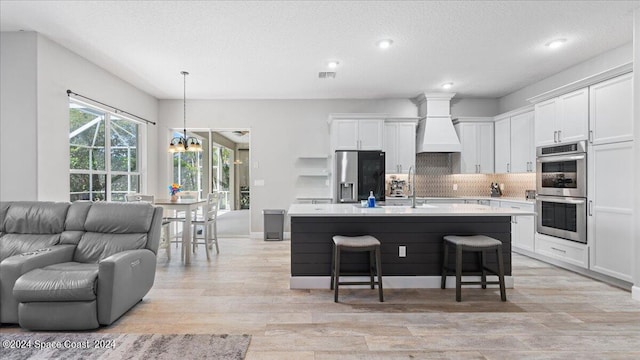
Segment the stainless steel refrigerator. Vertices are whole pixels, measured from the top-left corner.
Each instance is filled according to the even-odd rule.
[[[368,198],[372,190],[377,201],[384,201],[385,197],[385,153],[380,151],[335,151],[335,179],[334,203],[355,203]]]

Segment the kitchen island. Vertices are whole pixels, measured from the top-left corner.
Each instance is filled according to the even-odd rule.
[[[383,284],[389,288],[422,288],[439,287],[442,259],[442,237],[447,234],[464,235],[480,234],[490,236],[503,242],[503,254],[507,287],[513,287],[511,272],[511,216],[522,215],[534,216],[533,212],[507,208],[499,208],[474,204],[449,204],[425,205],[414,208],[399,206],[365,208],[352,204],[292,204],[288,213],[291,218],[291,274],[290,285],[291,289],[329,288],[331,268],[332,236],[337,235],[355,236],[368,234],[380,239],[381,245]],[[342,269],[346,272],[367,269],[368,258],[366,253],[348,253],[342,259]],[[474,269],[478,263],[478,254],[466,253],[463,259],[465,269]],[[495,256],[487,254],[487,265],[495,267]],[[453,282],[453,276],[447,280]],[[407,253],[401,256],[402,251]]]

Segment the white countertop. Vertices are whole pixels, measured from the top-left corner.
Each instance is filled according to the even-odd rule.
[[[510,208],[500,208],[474,204],[429,204],[418,206],[415,209],[407,206],[385,206],[373,208],[363,208],[356,204],[292,204],[288,211],[288,216],[317,216],[321,217],[332,216],[339,216],[337,217],[350,216],[501,216],[524,215],[534,215],[534,212]]]

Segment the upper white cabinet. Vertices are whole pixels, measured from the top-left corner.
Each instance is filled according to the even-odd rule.
[[[460,156],[460,173],[494,173],[494,131],[492,118],[459,118],[454,121],[454,126],[460,140],[462,149]]]
[[[589,88],[583,88],[537,104],[535,106],[535,142],[536,146],[550,145],[557,143],[564,143],[573,142],[581,140],[587,140],[588,136],[589,116]]]
[[[630,73],[590,86],[590,128],[589,139],[591,144],[595,145],[633,140],[632,87],[633,78],[633,74]]]
[[[329,117],[330,129],[331,147],[333,151],[338,150],[383,150],[384,119],[387,115],[373,114],[336,114]]]
[[[511,130],[510,117],[505,118],[497,119],[494,124],[495,140],[495,173],[508,173],[511,160]]]
[[[534,116],[534,111],[528,110],[500,115],[496,117],[495,126],[495,173],[522,173],[535,171]]]
[[[416,148],[416,121],[410,121],[406,122],[398,121],[386,121],[384,124],[384,143],[383,150],[385,153],[385,165],[386,173],[392,174],[405,173],[413,166],[415,170]]]

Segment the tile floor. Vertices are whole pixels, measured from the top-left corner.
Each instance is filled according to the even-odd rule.
[[[500,302],[497,290],[463,289],[463,302],[455,303],[455,289],[385,289],[385,303],[378,303],[376,292],[369,289],[341,289],[341,303],[335,304],[330,290],[289,290],[288,285],[290,255],[288,242],[265,242],[260,239],[238,238],[222,239],[220,243],[221,253],[207,262],[202,248],[195,256],[191,265],[185,268],[177,258],[167,263],[164,253],[160,252],[155,285],[144,300],[111,326],[97,331],[119,333],[181,333],[252,334],[252,339],[246,359],[564,359],[640,359],[640,303],[631,299],[630,293],[526,257],[513,255],[515,289],[507,289],[508,303]],[[16,327],[4,327],[3,332],[22,331]]]

